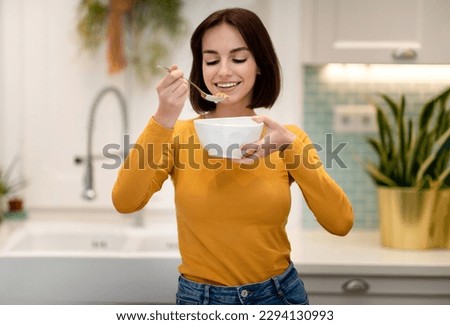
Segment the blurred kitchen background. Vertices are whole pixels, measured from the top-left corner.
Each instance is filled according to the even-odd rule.
[[[401,93],[407,96],[408,114],[414,115],[426,100],[450,85],[450,0],[236,0],[184,0],[182,13],[185,23],[183,33],[161,65],[176,63],[189,75],[191,63],[189,39],[194,28],[210,13],[218,9],[236,6],[248,8],[256,12],[268,28],[281,62],[283,77],[282,93],[277,103],[270,111],[260,110],[281,122],[301,125],[320,148],[319,152],[329,172],[348,194],[355,211],[355,230],[362,231],[362,243],[366,233],[376,233],[378,224],[375,186],[363,168],[364,161],[374,157],[365,137],[374,133],[375,114],[369,104],[369,97],[377,99],[377,93],[386,93],[399,100]],[[122,117],[119,102],[113,95],[106,95],[97,108],[93,135],[94,183],[97,197],[88,201],[83,195],[86,166],[74,162],[86,157],[90,112],[96,97],[104,87],[115,86],[125,98],[128,113],[130,142],[135,140],[157,107],[156,84],[163,72],[147,84],[141,84],[132,68],[113,75],[108,74],[105,44],[94,56],[82,51],[76,29],[79,0],[0,0],[0,166],[5,168],[13,161],[17,164],[14,177],[27,179],[28,185],[17,194],[23,199],[29,220],[35,215],[55,216],[60,220],[66,215],[82,215],[83,220],[92,214],[114,214],[109,195],[118,170],[102,168],[102,148],[110,143],[123,144]],[[154,216],[175,222],[171,183],[167,181],[161,192],[154,196],[142,216],[148,226]],[[299,190],[293,187],[293,205],[289,223],[290,229],[317,230],[319,226],[304,203]],[[442,273],[434,275],[448,280],[450,259],[447,252],[433,252],[434,256],[425,258],[433,269],[433,257],[446,267]],[[190,118],[196,115],[187,102],[181,118]],[[338,159],[329,161],[329,153],[339,147]],[[394,264],[402,266],[403,253],[396,255]],[[331,270],[323,271],[320,261],[314,261],[323,274],[332,274]],[[325,241],[322,248],[333,247],[333,242]],[[372,260],[363,268],[367,272]],[[127,220],[127,215],[116,218]],[[142,301],[152,301],[146,296]],[[321,245],[313,241],[310,245]]]
[[[75,0],[53,1],[49,0],[29,1],[25,0],[11,1],[1,1],[1,109],[1,166],[7,166],[16,156],[20,157],[18,170],[30,183],[22,192],[28,210],[45,209],[111,209],[110,191],[118,170],[101,169],[105,160],[95,159],[94,173],[97,198],[89,202],[82,197],[84,170],[83,164],[74,164],[74,158],[86,155],[89,115],[95,98],[104,87],[113,86],[119,88],[126,100],[128,110],[130,141],[134,141],[157,108],[156,84],[165,72],[159,72],[150,84],[142,85],[130,68],[116,75],[109,75],[106,57],[106,44],[93,56],[81,50],[81,43],[77,33],[77,9],[80,1]],[[295,1],[289,4],[295,8],[287,13],[285,7],[273,1],[197,1],[184,2],[181,14],[185,20],[185,27],[179,40],[160,64],[165,65],[176,63],[189,75],[191,62],[189,39],[194,28],[210,13],[223,7],[242,6],[255,10],[266,24],[272,35],[283,65],[284,73],[284,84],[282,97],[273,113],[280,121],[301,123],[302,110],[302,70],[301,66],[299,4]],[[103,147],[109,143],[123,144],[122,120],[119,104],[115,96],[106,95],[98,107],[95,118],[95,127],[93,137],[93,155],[101,156]],[[155,196],[149,210],[173,209],[170,184]],[[190,118],[196,116],[188,101],[181,118]],[[285,38],[287,29],[292,34]],[[292,16],[286,20],[287,14]]]

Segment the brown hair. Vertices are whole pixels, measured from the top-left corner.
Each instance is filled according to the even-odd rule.
[[[207,30],[222,23],[226,23],[236,28],[242,36],[247,46],[254,57],[260,72],[256,78],[253,92],[252,101],[249,106],[254,109],[261,107],[270,108],[275,102],[280,92],[281,85],[280,66],[270,37],[264,25],[257,15],[251,11],[240,8],[232,8],[214,12],[203,21],[195,30],[191,38],[191,47],[193,58],[190,80],[199,85],[202,89],[207,90],[206,85],[203,79],[202,62],[202,40],[203,36]],[[198,113],[203,113],[207,111],[211,111],[216,108],[216,104],[203,99],[197,91],[192,91],[190,94],[190,100],[194,110]]]

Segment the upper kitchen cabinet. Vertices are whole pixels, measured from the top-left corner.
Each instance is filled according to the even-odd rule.
[[[304,42],[304,63],[309,64],[338,63],[409,63],[432,64],[450,64],[450,0],[444,0],[304,0],[303,14]]]

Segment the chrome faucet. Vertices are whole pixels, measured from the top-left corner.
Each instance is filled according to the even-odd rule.
[[[96,192],[94,188],[93,161],[94,159],[92,151],[93,133],[94,129],[95,115],[98,106],[103,98],[106,94],[111,93],[115,94],[119,102],[122,115],[123,134],[126,134],[128,129],[128,121],[126,101],[120,91],[115,87],[110,86],[103,89],[100,92],[96,97],[92,106],[91,105],[88,127],[87,148],[86,161],[86,175],[85,173],[83,196],[86,200],[94,200],[96,197]],[[80,158],[76,158],[75,162],[79,163],[81,162]]]

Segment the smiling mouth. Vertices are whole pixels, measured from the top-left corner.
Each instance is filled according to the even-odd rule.
[[[240,84],[240,82],[228,82],[226,83],[216,83],[215,86],[220,89],[223,90],[225,90],[233,88]]]

